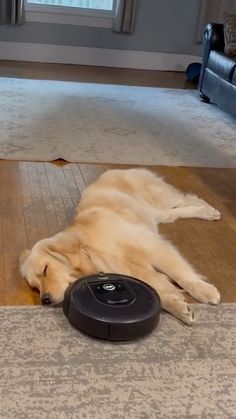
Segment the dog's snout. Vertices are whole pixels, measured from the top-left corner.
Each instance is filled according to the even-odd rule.
[[[52,299],[50,295],[51,294],[46,293],[42,295],[41,300],[42,304],[45,305],[51,305],[52,303]]]

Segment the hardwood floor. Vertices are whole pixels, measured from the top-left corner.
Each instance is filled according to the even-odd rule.
[[[30,248],[37,240],[52,235],[66,226],[72,219],[76,206],[85,187],[106,170],[116,166],[104,165],[97,165],[53,163],[40,163],[5,161],[0,161],[0,305],[23,305],[38,304],[39,300],[37,292],[30,289],[20,275],[18,267],[19,253],[27,247]],[[219,288],[223,302],[236,302],[236,288],[235,273],[236,269],[235,246],[236,242],[235,238],[236,228],[235,216],[236,202],[236,171],[227,169],[178,168],[170,167],[152,167],[154,171],[164,175],[167,181],[182,190],[197,193],[222,212],[222,221],[214,222],[198,220],[180,220],[172,224],[161,226],[161,232],[174,243],[194,266]]]
[[[75,81],[93,83],[115,84],[132,85],[142,86],[190,89],[196,88],[197,87],[186,80],[186,75],[181,72],[170,72],[160,71],[140,70],[116,68],[72,65],[52,64],[6,61],[0,61],[0,77],[19,77],[37,79],[59,80],[68,81]]]

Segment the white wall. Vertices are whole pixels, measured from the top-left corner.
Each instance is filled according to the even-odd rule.
[[[202,31],[205,25],[210,22],[221,23],[223,22],[223,13],[226,12],[232,13],[236,13],[236,0],[202,0],[202,1],[199,20],[197,32],[197,41],[201,41],[202,33]]]
[[[139,0],[139,4],[135,32],[131,35],[115,33],[109,28],[54,24],[50,23],[29,22],[22,26],[14,27],[0,27],[0,58],[7,60],[17,60],[68,63],[73,64],[101,65],[114,67],[137,68],[143,69],[184,71],[189,63],[201,59],[202,47],[196,40],[196,35],[199,19],[199,12],[203,0]]]
[[[113,33],[111,29],[90,27],[30,22],[23,26],[19,27],[0,27],[0,41],[47,44],[57,45],[78,46],[98,48],[105,48],[125,50],[190,54],[201,54],[201,48],[196,42],[196,32],[198,21],[201,0],[140,0],[135,33],[131,35]]]

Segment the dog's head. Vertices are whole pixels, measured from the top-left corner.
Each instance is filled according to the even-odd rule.
[[[35,244],[31,251],[27,250],[20,256],[20,270],[23,277],[25,277],[31,287],[39,290],[42,304],[48,305],[60,303],[63,300],[65,291],[69,284],[85,274],[84,269],[89,262],[88,256],[83,252],[78,243],[67,243],[66,239],[62,239],[45,239],[40,241]]]

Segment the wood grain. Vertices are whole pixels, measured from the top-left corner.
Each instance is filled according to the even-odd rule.
[[[177,88],[197,88],[195,86],[186,80],[185,72],[176,72],[156,71],[101,67],[78,65],[52,64],[24,62],[10,61],[5,61],[1,60],[0,71],[0,77],[19,77],[37,79],[57,80],[92,83],[117,84],[141,86]]]
[[[129,166],[72,164],[65,164],[65,162],[47,163],[0,161],[0,305],[30,305],[39,303],[38,294],[30,289],[20,275],[18,267],[19,255],[26,247],[30,248],[38,240],[52,235],[64,228],[72,219],[81,195],[88,184],[92,182],[107,169],[119,167],[124,168]],[[162,175],[169,182],[181,190],[196,193],[222,212],[222,219],[218,222],[195,220],[179,220],[172,224],[160,226],[160,230],[162,234],[173,242],[193,265],[213,283],[218,287],[222,295],[222,302],[236,302],[236,280],[235,276],[236,268],[236,223],[235,219],[236,197],[236,170],[226,169],[212,169],[173,167],[151,167],[153,171]]]

